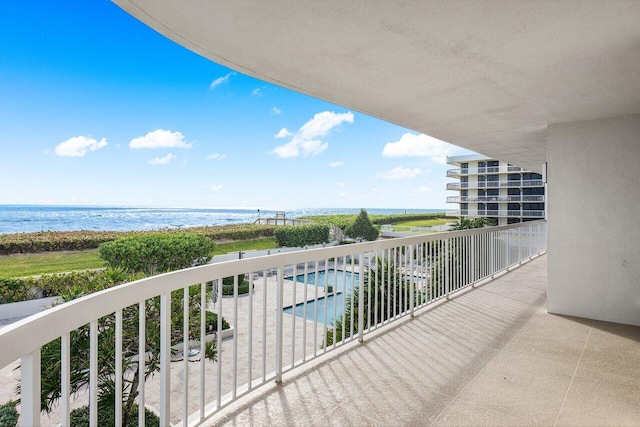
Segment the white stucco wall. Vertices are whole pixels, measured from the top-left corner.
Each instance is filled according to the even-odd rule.
[[[548,312],[629,324],[640,325],[640,114],[605,119],[548,125]]]

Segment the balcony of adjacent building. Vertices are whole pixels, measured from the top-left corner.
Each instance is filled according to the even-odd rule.
[[[492,202],[545,202],[545,195],[504,195],[502,196],[451,196],[447,197],[447,203],[474,203],[481,202],[479,203]]]
[[[482,188],[510,188],[533,187],[543,187],[544,183],[542,179],[534,179],[530,180],[515,180],[495,181],[461,182],[447,183],[446,188],[448,190],[454,190]]]
[[[540,219],[545,218],[545,210],[504,210],[482,209],[461,209],[457,211],[452,210],[447,212],[448,215],[465,217],[469,216],[494,217],[503,218],[501,217],[516,218],[535,218]]]
[[[449,169],[446,173],[447,177],[457,177],[470,175],[493,174],[507,173],[516,172],[520,172],[524,170],[517,166],[508,165],[510,166],[499,166],[468,168],[461,168]]]
[[[136,371],[148,367],[136,361],[151,359],[143,332],[151,319],[140,315],[140,337],[119,334],[133,307],[159,307],[160,361],[155,375],[140,383],[137,401],[161,416],[161,425],[452,425],[503,424],[554,425],[577,424],[637,425],[640,421],[640,393],[634,380],[640,361],[640,328],[546,313],[546,223],[539,222],[390,240],[228,262],[169,273],[110,289],[51,309],[0,330],[3,393],[10,395],[21,380],[23,425],[69,425],[68,411],[87,403],[96,423],[101,409],[97,402],[100,381],[109,378],[121,389]],[[212,335],[218,351],[216,362],[203,359],[205,330],[201,330],[172,347],[171,298],[191,295],[196,287],[195,296],[232,325],[233,333],[225,339],[220,328]],[[39,414],[41,351],[51,339],[60,344],[61,398],[50,414]],[[92,344],[84,366],[68,353],[79,326]],[[225,276],[235,276],[233,296],[211,301],[206,287],[217,286]],[[110,376],[97,376],[109,359],[97,354],[104,333],[112,339],[111,358],[116,357]],[[239,273],[253,283],[253,291],[244,296],[238,295]],[[88,373],[89,381],[75,393],[69,393],[76,374]],[[103,316],[115,318],[108,329],[102,328]],[[323,283],[315,280],[321,275],[329,279]],[[341,319],[338,329],[330,319]],[[191,324],[187,313],[183,324]]]

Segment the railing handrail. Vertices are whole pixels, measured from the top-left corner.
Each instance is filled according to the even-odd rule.
[[[502,173],[515,172],[526,173],[530,172],[516,166],[485,166],[487,167],[464,168],[456,168],[447,170],[447,176],[465,175],[495,173]]]
[[[3,350],[0,354],[0,368],[33,351],[45,344],[92,321],[139,302],[148,299],[183,288],[185,284],[198,284],[234,275],[239,271],[260,271],[279,266],[296,264],[327,258],[327,252],[332,258],[402,246],[441,240],[453,237],[481,234],[490,229],[494,231],[513,229],[533,222],[485,228],[464,230],[373,241],[335,247],[313,249],[224,262],[195,267],[145,278],[100,291],[57,306],[26,318],[0,329],[0,340]]]
[[[525,223],[413,236],[234,260],[157,275],[97,292],[50,309],[0,329],[0,368],[20,359],[22,422],[26,425],[40,425],[41,393],[51,396],[57,391],[40,385],[41,355],[48,355],[41,363],[51,363],[49,351],[41,353],[41,349],[60,338],[61,388],[59,394],[63,425],[69,424],[71,374],[87,375],[90,423],[97,425],[99,385],[98,370],[106,366],[98,358],[99,346],[106,345],[108,354],[115,349],[115,368],[113,372],[117,402],[123,399],[122,393],[118,396],[127,375],[123,362],[123,314],[138,316],[138,350],[126,344],[126,364],[136,362],[139,377],[144,378],[149,369],[160,372],[160,395],[149,399],[159,411],[161,425],[169,425],[172,417],[182,417],[183,421],[196,425],[248,393],[272,380],[281,381],[283,373],[357,338],[361,342],[366,334],[449,295],[488,278],[546,250],[546,220]],[[205,342],[210,339],[204,325],[209,304],[217,310],[215,394],[205,397],[206,369],[205,364],[210,361]],[[199,414],[189,412],[189,357],[193,338],[199,343],[200,367],[198,376],[200,381]],[[182,370],[182,414],[178,416],[172,408],[172,354],[175,340],[181,340]],[[89,358],[80,362],[70,357],[70,343],[79,331],[89,331]],[[337,295],[349,295],[353,305],[357,289],[364,293],[364,286],[373,286],[373,297],[369,297],[365,322],[364,298],[358,299],[358,319],[348,320],[347,299]],[[182,290],[183,331],[173,334],[173,292]],[[149,350],[145,342],[145,325],[150,321],[159,327],[159,346]],[[248,272],[251,285],[242,305],[244,320],[239,319],[239,286]],[[229,316],[233,332],[230,341],[223,345],[222,316]],[[199,311],[200,333],[190,331],[190,304]],[[214,298],[224,293],[223,278],[233,277],[233,299]],[[210,297],[205,286],[199,288],[200,303],[190,302],[192,286],[200,284],[212,286]],[[159,311],[145,311],[149,300],[159,297]],[[115,344],[98,337],[105,331],[115,334]],[[145,405],[144,381],[140,381],[139,405]],[[385,288],[395,293],[393,299],[378,297]],[[252,368],[256,353],[261,356],[262,367]],[[262,350],[253,346],[253,332],[262,343]],[[155,363],[141,363],[148,351]],[[222,374],[223,365],[231,370],[231,377]],[[332,321],[341,319],[342,333]],[[252,321],[254,317],[263,319],[261,327]],[[240,363],[246,363],[245,373],[238,369]],[[275,337],[268,333],[275,323]],[[327,310],[332,303],[333,314]]]

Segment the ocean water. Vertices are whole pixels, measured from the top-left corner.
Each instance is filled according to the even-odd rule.
[[[169,208],[100,207],[71,206],[17,205],[0,205],[0,234],[41,231],[110,230],[118,231],[141,230],[247,223],[253,223],[258,217],[258,211],[254,209],[217,209]],[[360,209],[350,208],[304,208],[285,210],[287,219],[305,215],[321,215],[358,213]],[[445,209],[366,209],[370,214],[392,214],[441,212]],[[260,217],[275,217],[275,210],[261,210]]]

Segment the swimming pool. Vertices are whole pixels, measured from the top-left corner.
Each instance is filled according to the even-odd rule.
[[[352,283],[357,283],[359,278],[359,274],[355,272],[331,269],[325,270],[321,270],[317,272],[312,272],[307,274],[307,283],[311,285],[321,286],[324,287],[327,282],[337,290],[342,291],[346,278],[346,290],[350,290],[352,286]],[[295,280],[300,283],[305,283],[305,274],[300,274],[296,276]],[[287,279],[292,280],[292,276]]]
[[[307,275],[307,284],[324,287],[326,282],[333,287],[335,294],[319,297],[316,305],[316,300],[310,298],[314,295],[308,295],[309,300],[306,304],[306,319],[316,321],[316,307],[317,309],[317,322],[331,324],[334,318],[334,305],[336,310],[336,316],[340,317],[343,312],[345,292],[348,295],[353,285],[358,283],[359,277],[358,273],[347,271],[328,269],[325,275],[325,270],[309,273]],[[304,317],[304,301],[294,306],[284,308],[284,312],[288,314],[294,314],[299,317]],[[303,274],[295,276],[295,280],[300,283],[305,283],[305,276]],[[327,319],[325,319],[325,305],[327,313]],[[289,280],[294,279],[291,276]]]

